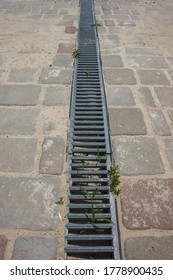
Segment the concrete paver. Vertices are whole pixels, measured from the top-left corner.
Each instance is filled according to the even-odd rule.
[[[160,109],[153,109],[153,108],[149,110],[149,112],[153,128],[156,133],[160,135],[166,136],[170,136],[172,135],[170,131],[170,129],[163,113]]]
[[[112,136],[119,135],[142,135],[146,134],[146,127],[143,118],[142,113],[140,109],[132,108],[125,108],[127,109],[119,108],[109,108],[109,114],[110,124],[111,134]]]
[[[130,238],[125,241],[125,255],[126,259],[131,260],[172,260],[173,258],[173,237],[171,236],[163,237],[144,236],[140,237]]]
[[[60,196],[60,191],[61,181],[57,179],[51,178],[42,178],[22,177],[18,178],[12,177],[0,177],[1,182],[0,191],[0,202],[1,206],[0,213],[0,229],[4,228],[11,229],[26,229],[36,231],[41,231],[48,230],[57,229],[59,222],[59,209],[58,200]]]
[[[60,137],[53,138],[49,137],[49,138],[44,139],[42,150],[42,156],[40,162],[40,173],[50,174],[55,175],[59,175],[61,174],[63,169],[64,151],[65,147],[64,143],[64,139]]]
[[[39,96],[41,90],[40,86],[36,85],[17,85],[15,84],[11,85],[4,84],[0,85],[0,105],[11,106],[11,105],[24,106],[33,106],[37,104]]]
[[[139,88],[139,95],[143,104],[147,107],[156,107],[154,100],[151,94],[151,90],[147,87],[143,87]]]
[[[113,144],[114,158],[116,162],[120,168],[122,175],[132,176],[133,175],[139,175],[146,174],[144,175],[160,174],[164,173],[164,169],[161,157],[159,151],[157,143],[155,139],[149,138],[122,138],[122,137],[117,139],[113,137]]]
[[[107,90],[107,102],[109,106],[119,106],[124,105],[130,106],[135,105],[135,103],[131,89],[127,87],[120,88],[118,87],[108,87]]]
[[[13,254],[12,259],[17,260],[52,260],[56,259],[57,243],[57,238],[55,237],[34,237],[30,236],[28,237],[21,237],[17,238],[15,242]]]

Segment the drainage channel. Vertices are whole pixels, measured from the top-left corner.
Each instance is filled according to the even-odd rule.
[[[112,196],[109,181],[108,170],[111,165],[111,150],[107,112],[99,49],[97,31],[97,24],[95,20],[93,5],[93,0],[80,0],[80,15],[78,33],[77,51],[76,53],[78,57],[75,60],[71,102],[70,117],[71,122],[70,127],[68,154],[69,171],[71,180],[69,192],[69,210],[68,219],[66,227],[65,246],[66,259],[76,258],[91,259],[120,259],[120,249],[116,202],[114,197]]]

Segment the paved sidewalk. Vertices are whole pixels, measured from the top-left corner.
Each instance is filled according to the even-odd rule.
[[[0,0],[0,163],[0,259],[64,259],[64,222],[67,210],[66,208],[68,184],[66,180],[66,150],[69,119],[69,108],[73,67],[72,52],[75,47],[77,26],[79,13],[78,0],[40,0],[36,1]],[[95,8],[98,22],[103,26],[98,27],[110,123],[113,150],[116,164],[119,164],[122,180],[122,192],[118,200],[119,217],[123,258],[130,259],[173,259],[173,136],[173,40],[173,4],[171,0],[160,1],[122,0],[95,0]]]
[[[76,37],[76,28],[78,21],[78,0],[44,0],[32,1],[0,0],[0,132],[0,259],[64,259],[64,220],[66,216],[66,192],[68,188],[65,171],[67,135],[69,120],[69,108],[73,67],[72,51],[75,47]]]
[[[173,27],[173,2],[169,0],[163,1],[122,0],[106,1],[95,0],[95,5],[97,20],[103,26],[98,28],[103,65],[111,132],[112,144],[115,161],[119,166],[122,177],[122,191],[121,196],[118,200],[119,215],[123,258],[130,259],[173,259],[173,139],[172,135],[173,129]]]

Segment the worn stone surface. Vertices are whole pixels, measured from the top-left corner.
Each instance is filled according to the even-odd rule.
[[[161,157],[159,151],[158,146],[155,140],[151,138],[125,138],[113,139],[113,148],[115,161],[116,165],[118,165],[120,169],[120,173],[123,175],[130,175],[128,176],[144,174],[148,175],[164,173],[164,169]]]
[[[139,69],[141,70],[137,70],[137,72],[139,76],[140,80],[142,84],[151,85],[169,85],[170,83],[166,76],[162,70],[148,70]]]
[[[130,69],[104,69],[105,79],[108,84],[117,85],[121,85],[119,84],[126,85],[131,85],[136,84],[136,80],[133,71]]]
[[[61,183],[59,179],[45,178],[14,178],[0,177],[0,206],[1,204],[0,213],[0,228],[15,229],[42,230],[46,230],[57,229],[59,221],[58,212],[58,198],[60,194],[60,187]]]
[[[150,109],[149,112],[150,117],[154,131],[159,135],[161,135],[166,136],[171,135],[170,129],[163,113],[160,109]]]
[[[127,60],[129,67],[140,68],[147,68],[164,69],[168,69],[169,67],[166,61],[163,57],[153,56],[129,56],[128,55]]]
[[[0,55],[0,66],[2,66],[4,61],[4,59],[2,55]]]
[[[157,56],[161,54],[159,49],[157,48],[128,48],[130,47],[126,48],[126,53],[130,55],[157,55]]]
[[[108,105],[113,106],[117,106],[126,105],[128,106],[135,105],[135,103],[131,89],[127,87],[117,88],[119,87],[108,87],[107,93],[107,97]]]
[[[72,63],[73,61],[72,56],[65,54],[67,55],[60,54],[62,55],[58,55],[58,53],[54,58],[53,65],[56,67],[67,67],[71,66],[72,68]]]
[[[173,107],[173,87],[154,87],[154,89],[156,93],[161,105],[164,107]]]
[[[140,237],[130,238],[125,241],[125,258],[128,260],[172,260],[173,258],[173,237],[171,236],[160,237],[148,236],[142,236]]]
[[[169,70],[168,72],[173,82],[173,70]]]
[[[115,25],[114,20],[105,20],[105,25],[108,26],[114,26]]]
[[[6,138],[1,138],[0,141],[0,159],[1,157],[0,166],[0,171],[3,172],[22,172],[20,173],[32,172],[34,168],[34,160],[36,151],[37,141],[36,139],[26,139],[12,138],[14,139]]]
[[[117,55],[103,55],[102,58],[103,67],[122,67],[123,65],[122,61],[121,56]]]
[[[77,30],[75,26],[66,26],[65,33],[69,34],[73,34],[76,33]]]
[[[72,70],[70,69],[54,68],[48,69],[50,68],[44,68],[42,71],[40,79],[39,83],[40,82],[42,84],[70,84],[72,79]]]
[[[17,85],[13,84],[15,85],[0,85],[0,105],[20,105],[29,106],[35,105],[37,104],[41,88],[40,86],[36,85]]]
[[[139,95],[143,103],[144,104],[146,105],[144,106],[151,107],[156,107],[153,97],[152,97],[150,89],[146,87],[141,87],[139,90]]]
[[[0,236],[0,260],[3,260],[5,251],[7,244],[7,238],[5,236],[1,235]]]
[[[68,53],[72,54],[73,50],[75,49],[75,45],[71,43],[60,43],[58,47],[58,53]]]
[[[169,163],[173,171],[173,155],[172,157],[173,153],[173,139],[166,139],[164,140],[165,148],[166,152]]]
[[[49,86],[48,88],[47,86],[46,93],[44,103],[44,105],[49,106],[68,106],[70,104],[70,100],[71,88],[69,87],[55,87]]]
[[[57,247],[57,238],[55,237],[41,237],[28,236],[24,237],[18,237],[15,242],[14,249],[12,257],[13,260],[52,260],[56,259]]]
[[[34,77],[36,73],[36,69],[26,68],[22,68],[24,69],[12,69],[9,75],[9,77],[8,81],[11,82],[23,83],[24,82],[32,82],[34,81]]]
[[[117,135],[141,135],[146,134],[146,127],[143,118],[142,113],[140,109],[130,108],[120,108],[122,109],[109,108],[109,114],[110,124],[111,134],[112,136]]]
[[[10,135],[8,134],[13,134],[18,135],[16,134],[24,135],[29,134],[27,135],[32,135],[36,131],[36,127],[37,119],[39,114],[39,110],[31,109],[23,109],[25,110],[17,109],[0,109],[0,120],[1,118],[0,127],[0,134],[5,134]]]
[[[40,173],[43,173],[55,175],[59,175],[62,173],[64,160],[64,154],[65,146],[63,138],[60,137],[52,138],[49,137],[44,140],[42,148],[42,156],[40,162]]]
[[[173,206],[172,202],[173,198],[173,179],[151,179],[149,180],[142,180],[135,182],[131,180],[123,184],[122,189],[121,203],[122,205],[122,217],[124,226],[129,229],[148,229],[152,228],[168,230],[173,229]]]

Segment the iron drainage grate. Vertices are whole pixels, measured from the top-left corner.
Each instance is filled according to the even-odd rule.
[[[79,57],[75,60],[75,64],[72,93],[70,116],[71,120],[68,151],[69,171],[71,179],[71,183],[69,193],[69,207],[68,221],[66,227],[65,248],[66,258],[75,257],[87,259],[95,258],[96,259],[120,259],[120,252],[117,215],[115,201],[110,192],[110,188],[108,174],[108,169],[111,164],[111,152],[109,130],[105,97],[98,43],[96,28],[94,27],[95,21],[93,10],[93,0],[80,0],[80,14],[78,34],[78,45]]]

